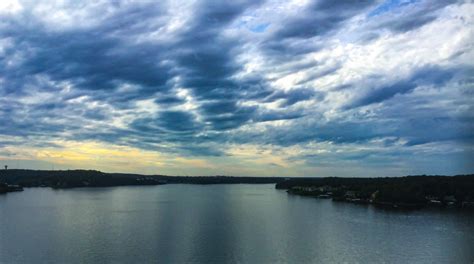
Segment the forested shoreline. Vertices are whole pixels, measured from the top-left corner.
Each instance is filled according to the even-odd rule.
[[[474,175],[440,176],[419,175],[415,176],[392,177],[355,178],[333,177],[297,177],[293,178],[285,177],[199,176],[182,176],[148,175],[117,173],[106,173],[94,170],[20,170],[15,169],[0,171],[0,193],[15,191],[20,191],[25,187],[48,187],[58,189],[88,187],[100,187],[171,184],[175,183],[188,184],[276,184],[275,188],[286,190],[290,194],[309,196],[317,198],[331,199],[337,201],[405,208],[421,208],[427,206],[470,208],[474,208]]]

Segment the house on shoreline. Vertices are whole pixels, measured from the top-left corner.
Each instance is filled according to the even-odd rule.
[[[5,182],[3,182],[3,179],[2,174],[5,174],[3,173],[4,172],[0,173],[0,194],[6,193],[8,192],[23,191],[23,187],[22,187],[18,185],[10,185]],[[5,172],[8,168],[8,165],[5,165]]]

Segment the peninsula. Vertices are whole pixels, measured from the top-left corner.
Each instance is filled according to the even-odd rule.
[[[441,207],[474,208],[474,175],[443,176],[429,176],[425,175],[417,176],[393,177],[367,178],[342,178],[338,177],[316,178],[302,178],[290,179],[276,184],[276,189],[285,189],[288,193],[292,194],[308,196],[336,201],[366,204],[372,204],[378,206],[397,208],[420,208],[428,206]]]

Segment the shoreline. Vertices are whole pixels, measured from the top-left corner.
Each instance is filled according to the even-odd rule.
[[[290,194],[312,197],[320,199],[330,199],[336,202],[343,202],[359,204],[369,204],[378,207],[408,209],[420,209],[425,207],[474,209],[474,175],[461,175],[459,176],[409,176],[398,178],[367,178],[361,179],[339,178],[334,177],[330,178],[308,179],[292,179],[276,184],[275,188],[285,190]]]
[[[308,196],[323,199],[331,199],[337,202],[346,202],[360,204],[369,204],[379,207],[393,208],[416,209],[427,207],[474,208],[474,174],[468,175],[446,176],[430,176],[424,175],[416,176],[366,178],[353,178],[331,177],[319,178],[301,177],[297,178],[279,177],[220,176],[179,176],[149,175],[114,173],[107,173],[91,170],[73,170],[57,171],[35,170],[2,170],[0,174],[0,194],[15,191],[21,191],[25,188],[32,187],[49,187],[53,189],[63,189],[91,187],[140,186],[150,186],[168,184],[275,184],[275,188],[286,190],[289,194]]]

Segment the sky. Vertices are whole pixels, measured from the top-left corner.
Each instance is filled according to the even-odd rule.
[[[23,169],[93,169],[109,172],[180,175],[319,176],[370,177],[424,174],[462,174],[474,172],[474,1],[392,0],[295,0],[273,1],[253,0],[217,1],[213,0],[127,1],[43,1],[1,0],[0,5],[0,164]]]

